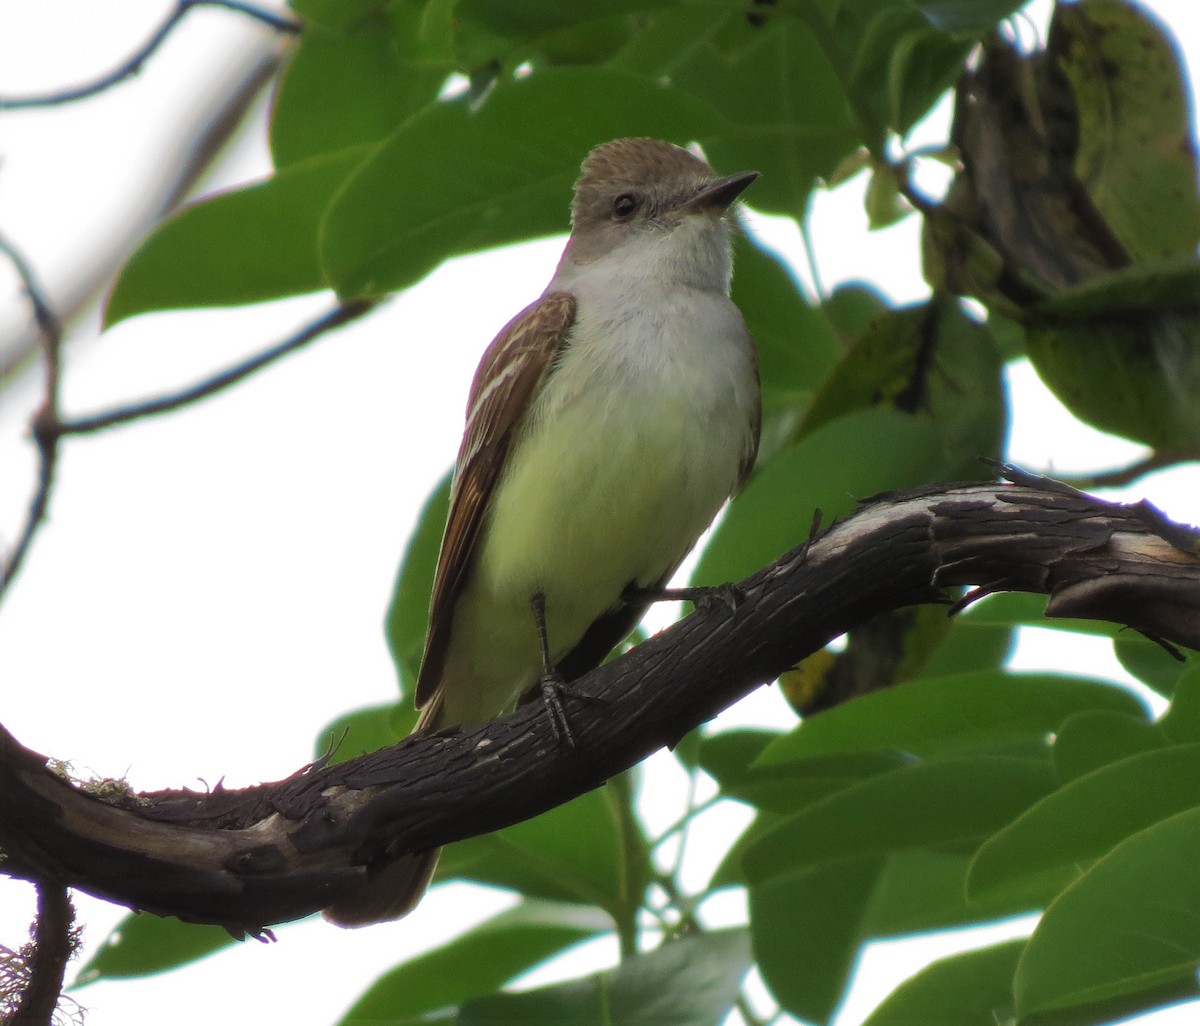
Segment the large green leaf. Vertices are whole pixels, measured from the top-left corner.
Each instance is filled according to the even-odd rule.
[[[1160,722],[1160,726],[1166,735],[1177,744],[1192,742],[1200,742],[1200,663],[1190,667],[1180,678],[1170,706]]]
[[[1047,873],[1034,878],[1023,878],[1010,886],[995,889],[982,896],[968,895],[965,887],[970,861],[970,852],[915,848],[895,852],[888,857],[874,892],[866,922],[872,936],[896,936],[975,925],[994,920],[1040,911],[1074,878],[1069,871]]]
[[[295,12],[303,17],[308,25],[314,23],[322,26],[339,29],[348,28],[358,21],[387,8],[394,0],[290,0],[290,5]]]
[[[909,758],[899,753],[885,751],[842,754],[808,759],[800,764],[791,764],[780,767],[761,767],[753,765],[758,756],[780,734],[754,731],[730,731],[704,738],[699,753],[699,765],[718,781],[723,795],[775,812],[795,812],[868,777],[895,769],[908,763]]]
[[[512,1024],[516,1026],[675,1026],[716,1026],[726,1020],[751,961],[749,937],[744,929],[709,932],[669,942],[655,950],[625,958],[616,969],[583,979],[523,993],[497,994],[470,1001],[463,1006],[458,1021],[461,1026]]]
[[[858,752],[890,747],[922,756],[985,750],[1001,751],[1017,743],[1042,740],[1074,712],[1103,708],[1136,716],[1145,714],[1144,705],[1126,689],[1097,680],[1054,674],[1017,674],[995,671],[919,680],[852,700],[809,719],[767,747],[758,761],[759,766],[780,765],[838,752]]]
[[[597,143],[622,135],[649,135],[686,142],[719,130],[717,119],[706,105],[672,87],[624,73],[586,68],[551,68],[517,80],[501,82],[478,111],[464,100],[440,103],[417,114],[391,135],[351,178],[331,206],[323,227],[322,258],[328,279],[342,296],[377,296],[415,282],[449,256],[566,229],[571,188],[583,156]]]
[[[112,930],[88,962],[80,969],[73,986],[80,986],[106,979],[120,979],[156,974],[190,963],[235,943],[234,937],[222,927],[204,924],[189,923],[170,917],[161,917],[147,913],[130,913]]]
[[[1027,317],[1027,347],[1031,359],[1046,384],[1076,416],[1095,426],[1157,447],[1189,451],[1200,444],[1200,334],[1200,264],[1192,254],[1150,262],[1097,276],[1034,307]]]
[[[899,489],[938,477],[940,440],[935,428],[928,422],[890,410],[870,409],[839,417],[774,455],[730,506],[699,561],[693,580],[709,585],[741,579],[805,540],[816,509],[822,511],[825,523],[852,510],[857,499],[888,489]]]
[[[981,456],[999,456],[1006,419],[1006,405],[998,349],[985,326],[967,317],[955,301],[937,300],[893,311],[875,319],[822,385],[799,430],[802,436],[851,411],[871,407],[887,407],[932,420],[938,429],[944,463],[941,473],[948,478],[974,477],[984,473],[977,460]]]
[[[750,922],[756,960],[764,981],[782,1007],[807,1022],[826,1023],[841,1000],[861,944],[871,935],[864,918],[883,863],[878,858],[803,867],[787,874],[753,883],[749,891]]]
[[[597,909],[533,900],[527,900],[477,926],[443,946],[420,955],[385,973],[361,996],[339,1022],[339,1026],[363,1026],[404,1021],[438,1009],[459,1005],[471,998],[490,993],[546,959],[579,942],[611,930],[611,920]]]
[[[1047,760],[983,756],[954,758],[936,762],[915,764],[869,777],[811,805],[787,819],[747,850],[742,860],[751,881],[788,873],[801,866],[884,854],[912,847],[960,846],[977,842],[1007,823],[1051,791],[1056,783]]]
[[[719,168],[754,167],[764,176],[755,186],[754,207],[798,218],[804,211],[815,179],[830,177],[841,160],[864,140],[838,76],[815,36],[799,18],[788,16],[769,18],[763,25],[754,25],[739,5],[732,5],[721,28],[689,46],[686,58],[667,71],[674,85],[711,104],[729,123],[729,131],[704,143],[709,157]]]
[[[1050,47],[1074,92],[1080,128],[1074,168],[1101,213],[1135,261],[1194,253],[1200,242],[1200,200],[1197,196],[1197,166],[1187,84],[1174,41],[1148,10],[1126,0],[1090,0],[1085,4],[1062,4],[1055,9]]]
[[[915,1026],[919,1024],[952,1023],[956,1026],[995,1026],[1013,1019],[1012,977],[1026,941],[1015,940],[994,946],[961,953],[935,962],[899,986],[864,1021],[863,1026]]]
[[[544,814],[503,830],[451,844],[444,849],[438,870],[438,879],[463,878],[512,889],[531,897],[596,905],[611,911],[622,907],[628,897],[622,893],[620,840],[613,806],[602,788],[587,793]]]
[[[1160,726],[1144,717],[1108,710],[1087,710],[1069,716],[1055,732],[1053,751],[1054,766],[1059,780],[1065,784],[1105,766],[1136,754],[1165,746],[1168,740]]]
[[[1142,635],[1131,632],[1125,632],[1114,637],[1113,646],[1114,653],[1124,669],[1161,695],[1168,697],[1175,695],[1180,679],[1190,666],[1195,666],[1197,662],[1196,655],[1186,654],[1182,660],[1159,644]]]
[[[270,128],[271,153],[277,167],[325,153],[382,140],[411,115],[435,100],[452,67],[448,62],[435,62],[419,50],[418,29],[419,10],[412,4],[403,4],[364,18],[338,31],[310,23],[288,64],[275,97]]]
[[[632,36],[654,25],[661,10],[674,8],[679,0],[592,0],[586,3],[561,3],[556,0],[528,0],[522,3],[496,3],[491,0],[456,0],[451,16],[444,13],[448,0],[441,0],[433,7],[440,10],[436,19],[427,18],[427,25],[436,25],[440,39],[467,73],[510,72],[526,60],[536,66],[571,64],[600,64],[622,49]],[[692,8],[692,21],[701,23],[714,16],[709,10]]]
[[[764,390],[790,394],[812,392],[837,362],[841,351],[836,332],[822,309],[809,304],[794,273],[780,256],[739,231],[734,238],[734,276],[731,296],[742,312],[755,342]]]
[[[1125,840],[1070,886],[1047,909],[1020,959],[1014,985],[1018,1015],[1023,1017],[1134,995],[1177,984],[1195,992],[1196,969],[1200,962],[1200,874],[1195,873],[1195,853],[1200,845],[1200,808],[1194,808],[1157,823]]]
[[[326,286],[317,257],[317,228],[329,199],[368,151],[359,147],[323,155],[291,165],[262,183],[223,193],[187,207],[153,232],[125,264],[105,310],[106,327],[142,312],[177,308],[244,304],[320,290]]]
[[[1019,878],[1061,867],[1081,867],[1101,858],[1126,839],[1163,820],[1200,805],[1200,743],[1143,752],[1101,768],[1071,782],[1043,798],[986,841],[975,856],[968,880],[969,893],[976,895]]]

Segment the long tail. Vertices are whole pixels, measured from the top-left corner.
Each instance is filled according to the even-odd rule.
[[[441,850],[437,848],[420,854],[404,856],[389,864],[370,879],[363,887],[325,909],[323,913],[326,919],[342,927],[357,927],[400,918],[413,910],[421,899],[433,876]]]
[[[328,921],[343,927],[358,927],[400,918],[412,911],[421,900],[434,875],[441,849],[435,848],[425,852],[402,856],[373,874],[363,886],[322,911]],[[436,695],[424,708],[413,733],[427,733],[438,730],[441,718],[441,695]]]

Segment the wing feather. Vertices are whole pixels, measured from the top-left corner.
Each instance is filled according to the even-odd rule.
[[[416,706],[422,708],[434,697],[446,657],[455,606],[472,568],[476,545],[496,483],[502,472],[512,435],[526,413],[540,383],[566,341],[575,316],[575,299],[569,293],[549,293],[521,312],[502,329],[486,351],[471,386],[466,426],[455,468],[448,517],[437,566],[431,601],[430,624],[416,690]]]

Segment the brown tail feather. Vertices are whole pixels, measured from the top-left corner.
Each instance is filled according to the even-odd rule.
[[[388,865],[360,889],[324,910],[324,918],[342,927],[357,927],[400,918],[413,910],[421,899],[433,876],[441,852],[439,848],[420,854],[404,856]]]
[[[434,874],[441,849],[437,848],[422,853],[402,856],[375,874],[359,889],[323,910],[323,915],[328,921],[343,927],[358,927],[400,918],[412,911],[420,901]],[[413,733],[434,731],[438,729],[441,713],[440,695],[435,695],[423,709]]]

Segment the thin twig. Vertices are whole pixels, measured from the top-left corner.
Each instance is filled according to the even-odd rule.
[[[58,440],[60,436],[58,408],[60,387],[62,326],[49,301],[32,267],[21,252],[4,236],[0,234],[0,249],[16,269],[31,305],[43,344],[45,381],[42,401],[31,422],[31,433],[38,450],[38,479],[25,521],[12,548],[0,568],[0,597],[23,562],[35,533],[45,517],[53,485]]]
[[[125,405],[97,414],[62,421],[59,426],[61,436],[92,433],[148,416],[173,411],[222,391],[281,358],[298,350],[321,335],[363,316],[377,304],[371,300],[356,300],[340,305],[277,344],[200,382],[174,393]]]
[[[1153,472],[1188,462],[1200,461],[1200,452],[1180,452],[1160,450],[1152,452],[1144,457],[1125,466],[1089,474],[1074,476],[1060,476],[1059,480],[1081,490],[1089,490],[1124,487]]]
[[[138,73],[146,62],[166,40],[175,27],[192,8],[199,6],[217,6],[242,13],[281,33],[296,34],[303,30],[300,23],[256,5],[238,0],[177,0],[176,6],[142,46],[121,65],[90,83],[46,94],[24,97],[0,97],[0,110],[21,109],[64,104],[95,95]]]

